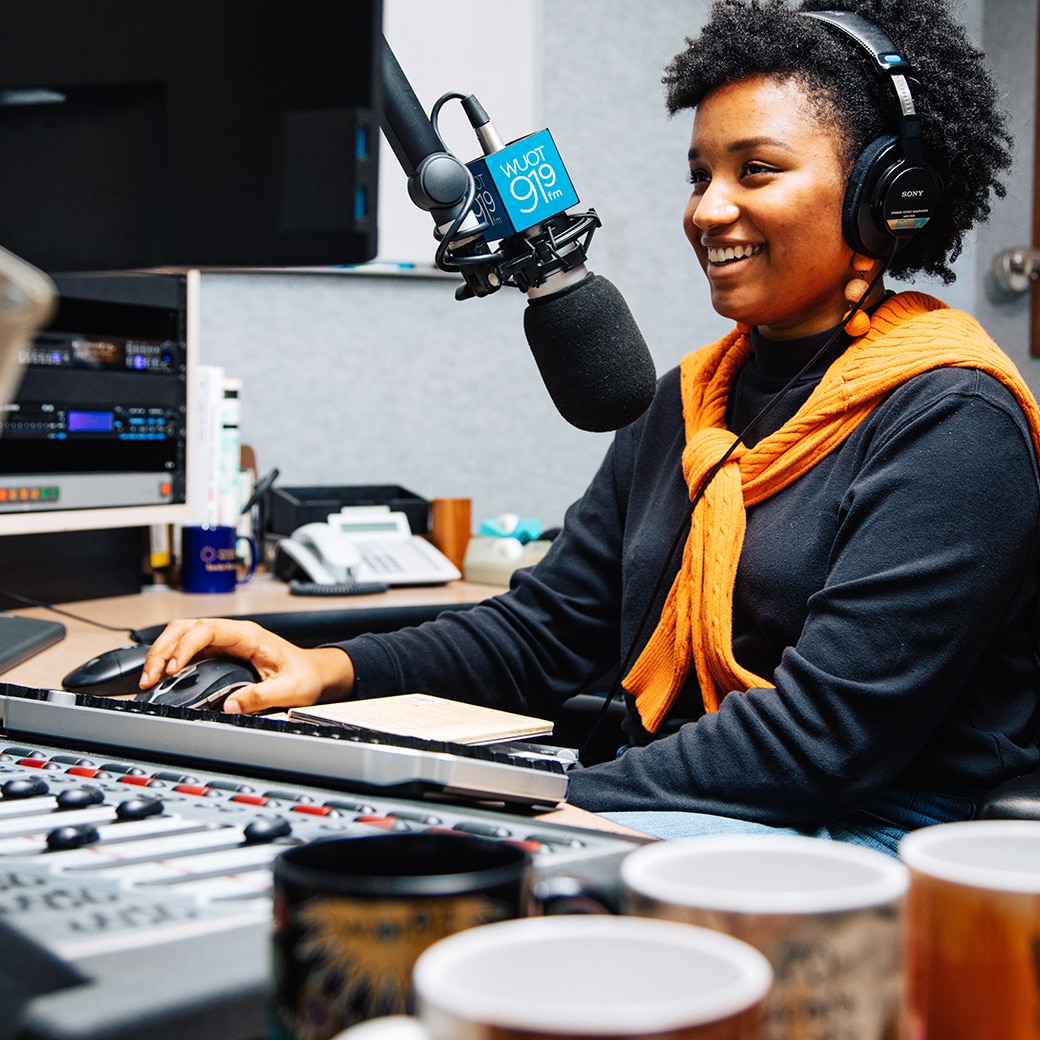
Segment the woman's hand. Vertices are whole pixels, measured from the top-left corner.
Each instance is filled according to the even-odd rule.
[[[353,667],[349,657],[337,648],[302,649],[253,622],[206,618],[172,621],[155,640],[145,660],[140,685],[143,690],[185,667],[196,657],[231,656],[248,661],[258,673],[261,681],[238,690],[225,701],[224,712],[251,713],[278,707],[308,706],[323,701],[348,699],[352,694],[354,679]]]

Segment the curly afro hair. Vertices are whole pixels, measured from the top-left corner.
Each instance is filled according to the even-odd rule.
[[[962,27],[950,18],[947,0],[803,0],[796,11],[784,0],[715,0],[707,25],[665,69],[666,101],[671,114],[694,107],[714,88],[755,75],[772,75],[802,83],[821,121],[836,128],[841,140],[841,155],[849,171],[861,150],[879,135],[895,132],[899,116],[894,91],[872,70],[867,52],[828,26],[797,12],[841,7],[874,22],[889,35],[914,70],[916,106],[922,121],[923,148],[929,165],[940,173],[945,187],[939,205],[925,228],[906,242],[894,256],[888,270],[898,278],[917,272],[935,275],[947,284],[956,278],[949,265],[960,255],[964,233],[990,215],[990,193],[1002,199],[1006,190],[998,175],[1011,164],[1012,137],[982,53],[970,43]]]

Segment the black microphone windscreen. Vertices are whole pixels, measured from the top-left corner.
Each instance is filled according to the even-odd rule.
[[[531,299],[524,313],[524,331],[546,387],[560,414],[575,427],[592,432],[616,430],[631,423],[647,409],[656,391],[656,373],[650,352],[623,296],[609,280],[593,274],[560,293]]]

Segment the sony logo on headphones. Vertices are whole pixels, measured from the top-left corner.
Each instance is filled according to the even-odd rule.
[[[907,190],[902,192],[902,197],[906,198],[911,197],[919,197],[924,194],[924,190]]]

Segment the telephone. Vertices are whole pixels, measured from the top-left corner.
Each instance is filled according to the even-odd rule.
[[[412,533],[404,512],[392,512],[388,506],[344,507],[340,513],[329,515],[326,523],[316,522],[303,525],[279,543],[275,572],[286,580],[294,569],[310,581],[322,585],[341,585],[353,583],[382,583],[388,585],[416,585],[443,584],[461,577],[460,571],[426,539]]]

